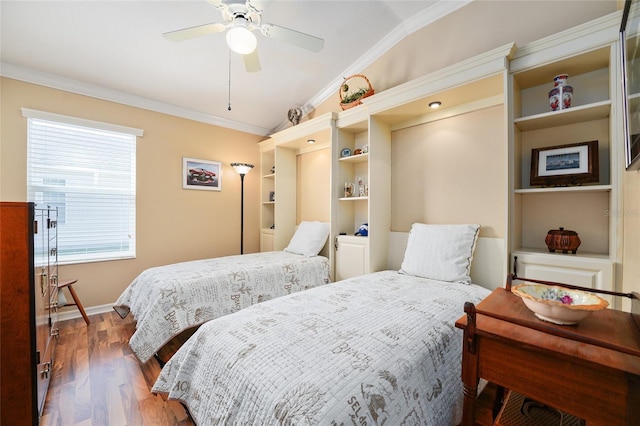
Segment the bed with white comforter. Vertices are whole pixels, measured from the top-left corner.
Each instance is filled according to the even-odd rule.
[[[285,251],[276,251],[215,258],[185,262],[151,268],[144,271],[128,286],[115,303],[114,309],[123,318],[132,313],[136,321],[136,329],[128,344],[141,362],[145,362],[170,340],[182,332],[212,319],[238,311],[253,304],[325,284],[330,283],[330,269],[328,259],[323,256],[306,256]]]
[[[465,301],[476,303],[489,294],[488,289],[467,282],[447,282],[414,276],[396,271],[382,271],[315,288],[252,306],[241,311],[206,323],[189,339],[164,367],[152,390],[184,402],[197,425],[204,425],[383,425],[452,425],[460,421],[463,396],[461,376],[462,333],[453,325],[462,314]]]

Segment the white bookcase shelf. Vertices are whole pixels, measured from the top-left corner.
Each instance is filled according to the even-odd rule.
[[[616,212],[620,207],[619,191],[620,179],[618,123],[620,86],[619,58],[617,32],[612,30],[620,22],[612,15],[530,44],[517,51],[511,61],[509,78],[511,123],[509,134],[511,172],[510,177],[511,199],[509,203],[509,242],[512,272],[514,258],[518,259],[518,274],[525,277],[572,283],[589,287],[614,290],[620,226]],[[592,185],[554,187],[530,187],[531,149],[546,148],[598,139],[599,183]],[[560,227],[577,232],[582,242],[576,254],[551,253],[546,249],[545,238],[548,231]],[[548,92],[553,86],[553,77],[560,74],[569,74],[568,82],[574,89],[573,103],[570,108],[558,111],[549,111]]]

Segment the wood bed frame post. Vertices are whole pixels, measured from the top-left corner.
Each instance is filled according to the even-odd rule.
[[[475,423],[475,413],[474,406],[477,395],[478,383],[478,358],[477,343],[475,335],[476,333],[476,308],[474,304],[470,302],[466,302],[464,306],[464,310],[467,315],[467,323],[463,331],[462,377],[464,394],[462,426],[473,426]]]

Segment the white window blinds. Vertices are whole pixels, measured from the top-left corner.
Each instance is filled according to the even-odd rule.
[[[63,263],[75,263],[136,257],[135,215],[136,191],[136,136],[143,136],[140,130],[31,110],[23,109],[23,115],[28,118],[28,140],[27,171],[28,201],[58,209],[58,262]]]

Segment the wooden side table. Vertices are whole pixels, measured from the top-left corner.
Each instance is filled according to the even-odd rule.
[[[611,309],[595,312],[575,326],[561,326],[539,320],[510,289],[510,279],[506,288],[499,288],[476,306],[471,303],[464,304],[466,314],[454,324],[464,330],[462,377],[464,388],[463,426],[474,426],[474,408],[479,378],[484,379],[585,420],[588,425],[640,425],[640,329],[635,322],[632,314]]]
[[[73,286],[77,281],[77,279],[70,280],[64,281],[58,284],[59,289],[66,288],[68,289],[75,303],[68,303],[64,306],[77,306],[78,309],[87,325],[89,325],[90,321],[78,296],[73,287]]]

